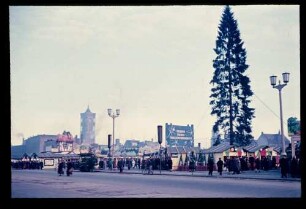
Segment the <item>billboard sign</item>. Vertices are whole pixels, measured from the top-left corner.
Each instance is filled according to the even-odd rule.
[[[175,125],[166,123],[166,142],[167,146],[181,146],[194,147],[194,126],[192,125],[183,126],[179,125]]]

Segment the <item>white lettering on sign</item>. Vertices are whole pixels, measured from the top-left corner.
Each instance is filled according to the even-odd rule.
[[[175,139],[188,140],[192,140],[192,137],[185,137],[181,136],[173,137],[175,136],[170,136],[170,139]]]

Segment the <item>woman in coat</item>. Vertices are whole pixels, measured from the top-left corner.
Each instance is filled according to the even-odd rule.
[[[63,173],[64,175],[64,162],[61,160],[60,159],[58,166],[58,173],[60,177]]]
[[[71,161],[70,160],[69,158],[67,165],[67,169],[66,172],[67,176],[73,175],[72,174],[73,166]]]

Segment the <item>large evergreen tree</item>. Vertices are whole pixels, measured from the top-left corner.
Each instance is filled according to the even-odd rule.
[[[211,98],[210,104],[212,107],[211,115],[216,115],[217,119],[213,127],[214,132],[218,131],[229,135],[231,144],[244,145],[249,144],[252,137],[251,121],[254,116],[254,108],[249,108],[250,99],[253,94],[250,87],[250,79],[244,74],[248,67],[246,63],[246,51],[242,44],[244,43],[240,38],[240,34],[237,23],[229,6],[225,6],[218,29],[218,34],[216,42],[216,47],[214,50],[217,55],[213,61],[214,73],[213,77],[210,83],[213,85],[210,98]]]

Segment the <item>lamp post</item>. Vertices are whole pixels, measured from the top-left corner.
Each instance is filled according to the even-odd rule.
[[[157,126],[158,132],[158,141],[160,145],[159,152],[160,166],[159,165],[160,171],[160,175],[161,173],[161,150],[162,136],[162,126],[160,125]]]
[[[115,135],[114,131],[115,127],[115,118],[119,116],[120,114],[120,109],[116,109],[116,114],[112,112],[112,110],[110,107],[108,110],[108,114],[112,119],[113,117],[113,136],[112,151],[112,160],[114,156],[114,143]]]
[[[282,147],[282,151],[281,155],[284,156],[286,156],[285,147],[285,140],[283,130],[283,118],[282,107],[282,103],[281,90],[286,86],[289,81],[289,73],[285,72],[286,73],[282,73],[283,81],[283,85],[279,79],[279,83],[280,84],[276,85],[277,76],[270,76],[270,80],[272,87],[277,89],[279,91],[279,95],[280,111],[280,117],[281,129]]]

